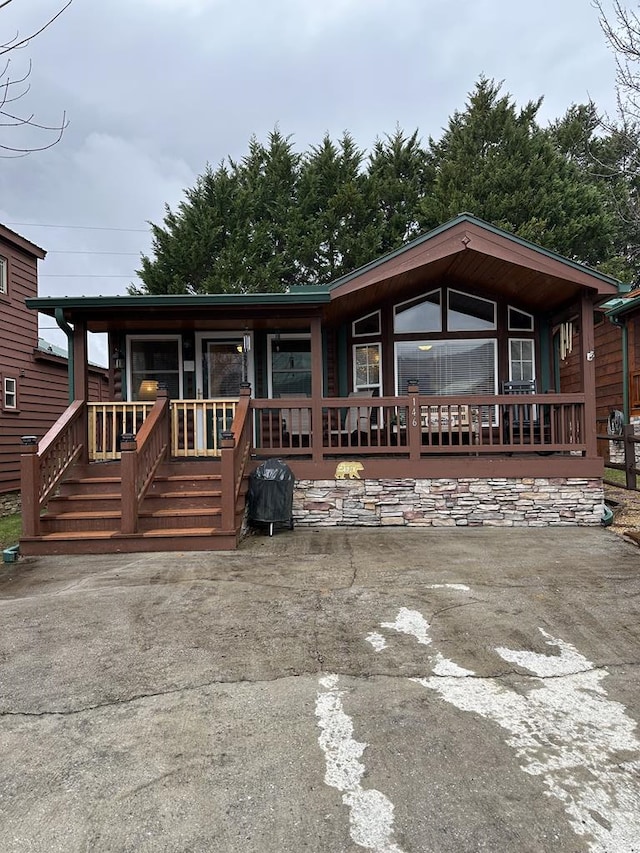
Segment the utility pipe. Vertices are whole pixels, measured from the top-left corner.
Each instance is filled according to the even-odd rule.
[[[621,329],[622,337],[622,375],[623,409],[624,423],[628,425],[630,416],[629,399],[629,378],[628,355],[628,328],[624,319],[620,319],[616,317],[609,317],[610,321]]]
[[[69,404],[74,403],[74,389],[75,385],[74,380],[74,358],[73,335],[73,328],[67,322],[64,317],[63,310],[60,306],[55,309],[55,318],[58,326],[66,335],[68,340],[68,344],[67,348],[68,354],[67,358],[68,362],[68,388]]]

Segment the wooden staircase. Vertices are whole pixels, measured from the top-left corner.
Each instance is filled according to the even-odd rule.
[[[243,522],[247,481],[245,477],[236,508],[235,530],[221,530],[221,478],[219,462],[215,460],[186,460],[162,463],[140,507],[137,533],[121,534],[121,486],[119,461],[73,467],[40,517],[40,536],[21,538],[20,551],[22,555],[112,553],[170,551],[234,550],[237,546]]]

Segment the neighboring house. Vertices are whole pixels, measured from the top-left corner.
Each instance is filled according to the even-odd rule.
[[[286,293],[29,299],[28,306],[73,326],[74,401],[47,447],[25,447],[23,501],[27,506],[22,553],[234,548],[241,533],[247,476],[263,458],[286,458],[296,478],[293,513],[296,524],[441,526],[595,524],[601,520],[603,463],[596,446],[594,307],[623,290],[619,282],[465,214],[327,286],[297,287]],[[87,390],[86,331],[110,334],[112,401],[93,403]],[[559,348],[570,324],[581,353],[571,388],[563,387]]]
[[[26,307],[25,300],[37,296],[37,262],[45,257],[45,251],[6,227],[0,224],[0,494],[20,489],[20,460],[21,436],[31,434],[41,438],[69,405],[69,396],[66,358],[64,352],[38,338],[38,315]],[[91,393],[98,400],[108,393],[107,370],[92,367],[89,372]]]
[[[633,291],[625,296],[604,303],[605,321],[598,328],[599,333],[597,337],[598,357],[602,370],[602,383],[600,379],[600,369],[597,377],[598,415],[605,417],[613,410],[621,411],[625,422],[640,423],[640,291]]]

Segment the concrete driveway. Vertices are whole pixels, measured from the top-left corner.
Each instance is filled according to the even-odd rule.
[[[239,552],[36,559],[0,567],[0,849],[5,853],[186,851],[332,852],[506,851],[640,851],[640,551],[604,529],[322,530],[249,537]]]

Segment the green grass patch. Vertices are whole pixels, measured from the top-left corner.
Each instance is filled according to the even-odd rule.
[[[20,512],[11,515],[0,517],[0,550],[14,545],[18,543],[21,533],[22,525]]]
[[[607,467],[605,467],[604,475],[604,479],[624,488],[626,487],[626,476],[625,471]]]

